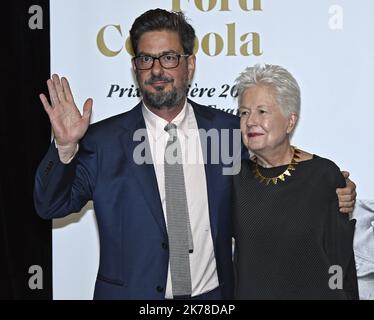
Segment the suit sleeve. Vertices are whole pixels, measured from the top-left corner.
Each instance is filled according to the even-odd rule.
[[[350,220],[348,214],[341,213],[339,210],[338,200],[335,189],[338,188],[345,187],[345,180],[338,167],[335,166],[328,169],[326,176],[330,183],[329,209],[327,226],[325,234],[325,248],[330,260],[331,265],[337,265],[341,267],[343,272],[343,290],[347,299],[358,299],[358,291],[357,278],[353,247],[353,239],[355,227],[355,220]]]
[[[34,202],[37,213],[44,219],[60,218],[74,212],[79,212],[88,201],[92,199],[95,179],[96,159],[95,144],[91,142],[85,137],[80,141],[78,153],[69,164],[64,164],[59,160],[58,151],[53,142],[47,153],[41,162],[36,172],[34,192]]]

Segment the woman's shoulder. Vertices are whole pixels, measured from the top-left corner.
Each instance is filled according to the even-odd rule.
[[[345,182],[344,178],[339,167],[335,162],[330,159],[322,157],[316,154],[314,154],[301,150],[301,162],[306,161],[310,161],[311,165],[319,172],[324,176],[326,180],[330,182],[333,186],[339,185],[343,185]]]
[[[311,162],[312,162],[316,165],[321,166],[319,167],[324,168],[337,171],[336,170],[340,171],[338,166],[335,163],[335,162],[327,158],[322,157],[316,154],[305,151],[300,149],[296,149],[297,154],[296,158],[299,163],[312,160]]]
[[[320,168],[321,170],[324,169],[326,174],[329,173],[333,174],[340,173],[340,169],[336,163],[330,159],[322,157],[318,155],[314,154],[313,156],[314,162],[314,164]]]

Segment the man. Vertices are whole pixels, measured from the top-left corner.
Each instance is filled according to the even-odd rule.
[[[222,139],[205,143],[197,133],[197,145],[189,143],[190,135],[201,130],[227,130],[231,133],[239,127],[239,118],[195,103],[186,99],[186,91],[195,71],[195,58],[193,51],[195,33],[182,14],[158,9],[148,11],[136,19],[130,31],[131,40],[134,51],[133,67],[143,98],[142,102],[130,111],[89,126],[92,104],[91,98],[85,102],[82,116],[76,107],[67,80],[56,75],[47,81],[51,105],[42,93],[40,98],[52,124],[55,140],[41,164],[36,175],[35,202],[38,213],[44,218],[57,218],[79,211],[89,200],[93,199],[100,237],[100,264],[94,294],[95,299],[212,299],[231,298],[233,290],[233,276],[231,250],[231,224],[230,213],[232,176],[222,174],[224,165],[222,158],[217,162],[212,161],[212,147],[221,146]],[[140,130],[146,130],[144,154],[151,154],[151,161],[139,162],[137,154],[138,141],[134,138]],[[350,187],[339,191],[344,193],[340,198],[348,211],[352,211],[354,195],[354,185],[350,182]],[[186,155],[192,153],[204,158],[205,163],[195,162],[191,164],[185,161]],[[234,142],[230,141],[227,147],[232,150]]]

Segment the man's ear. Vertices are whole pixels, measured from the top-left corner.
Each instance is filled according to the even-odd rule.
[[[136,73],[137,70],[133,59],[131,60],[133,72]]]
[[[298,114],[293,112],[290,116],[288,122],[287,130],[287,134],[291,134],[294,129],[295,129],[298,119]]]
[[[187,58],[187,60],[188,76],[188,80],[191,81],[193,77],[195,71],[196,61],[196,56],[193,54]]]

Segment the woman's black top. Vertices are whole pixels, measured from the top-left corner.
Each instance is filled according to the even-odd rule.
[[[255,164],[250,160],[243,160],[240,173],[234,177],[233,212],[233,220],[235,244],[234,260],[236,281],[235,299],[358,299],[357,281],[353,250],[354,219],[350,221],[348,215],[339,212],[336,188],[345,186],[345,181],[339,169],[332,161],[314,155],[313,159],[300,162],[290,176],[274,185],[260,183],[255,177],[252,171]],[[258,166],[262,175],[268,177],[277,176],[285,170],[287,166],[264,168]]]

